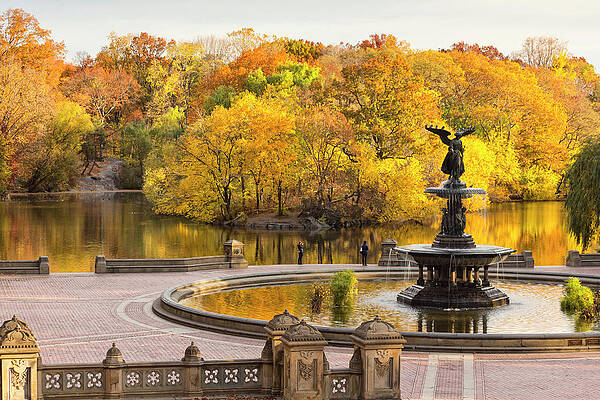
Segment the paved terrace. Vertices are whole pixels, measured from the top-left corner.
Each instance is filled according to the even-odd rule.
[[[192,339],[198,345],[205,359],[259,358],[264,341],[217,334],[177,325],[158,318],[152,313],[151,304],[166,288],[196,280],[229,275],[278,270],[296,270],[297,265],[252,267],[247,270],[222,270],[151,274],[59,274],[22,276],[10,275],[0,276],[0,319],[5,320],[16,314],[30,325],[39,342],[43,364],[51,364],[101,362],[111,343],[115,342],[128,362],[179,360]],[[403,352],[402,390],[404,399],[600,399],[600,353],[522,354],[454,354]],[[346,367],[351,355],[351,349],[326,348],[331,367]],[[600,268],[575,269],[562,267],[539,268],[535,270],[562,271],[600,274]],[[312,268],[331,268],[331,265],[307,265]],[[342,269],[357,266],[339,265]]]

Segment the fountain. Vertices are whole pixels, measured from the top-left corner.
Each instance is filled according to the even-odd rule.
[[[441,168],[442,172],[449,175],[449,179],[443,182],[440,187],[426,188],[425,193],[434,194],[447,200],[447,207],[442,209],[442,220],[440,230],[432,244],[419,244],[395,247],[395,250],[410,255],[418,265],[419,273],[417,283],[397,294],[397,301],[416,306],[449,309],[483,308],[506,305],[510,302],[507,295],[490,284],[488,277],[488,267],[490,263],[503,261],[514,249],[488,245],[476,245],[471,235],[465,233],[466,218],[462,200],[477,194],[486,194],[484,189],[467,187],[466,183],[459,179],[464,172],[462,137],[475,132],[474,127],[456,131],[454,139],[449,138],[451,133],[442,128],[426,126],[427,130],[439,136],[443,143],[449,147]],[[480,269],[483,269],[483,281],[480,280]],[[427,269],[427,277],[424,276],[424,269]]]

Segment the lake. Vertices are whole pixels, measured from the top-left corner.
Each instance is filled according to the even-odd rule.
[[[379,257],[381,240],[392,237],[400,244],[431,243],[438,230],[439,221],[432,221],[423,225],[381,226],[321,232],[256,231],[199,224],[181,217],[156,215],[141,193],[99,193],[87,194],[35,195],[0,202],[0,259],[36,259],[41,255],[49,256],[51,272],[76,272],[93,271],[94,256],[102,253],[108,258],[164,258],[201,256],[222,254],[222,243],[231,238],[244,242],[246,257],[250,264],[288,264],[296,262],[296,243],[301,240],[305,243],[304,263],[359,263],[359,246],[366,239],[370,247],[369,263],[376,263]],[[567,233],[565,213],[561,202],[512,202],[489,205],[485,211],[468,214],[466,232],[472,234],[476,243],[497,245],[520,250],[532,250],[536,265],[563,265],[569,249],[579,249],[574,238]]]

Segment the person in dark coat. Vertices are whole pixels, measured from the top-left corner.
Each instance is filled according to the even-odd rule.
[[[297,246],[298,252],[298,264],[301,265],[302,265],[303,252],[304,252],[303,243],[302,241],[299,241]]]
[[[367,257],[369,248],[367,244],[366,240],[364,240],[362,245],[360,249],[360,252],[362,256],[362,264],[363,266],[367,266]]]

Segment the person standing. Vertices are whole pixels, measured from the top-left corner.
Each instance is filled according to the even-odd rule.
[[[301,241],[299,241],[297,246],[298,252],[298,265],[302,265],[303,251],[304,253],[303,242]]]
[[[362,264],[363,266],[367,266],[367,257],[369,248],[368,247],[366,240],[364,240],[362,245],[360,249],[360,252],[362,256]]]

